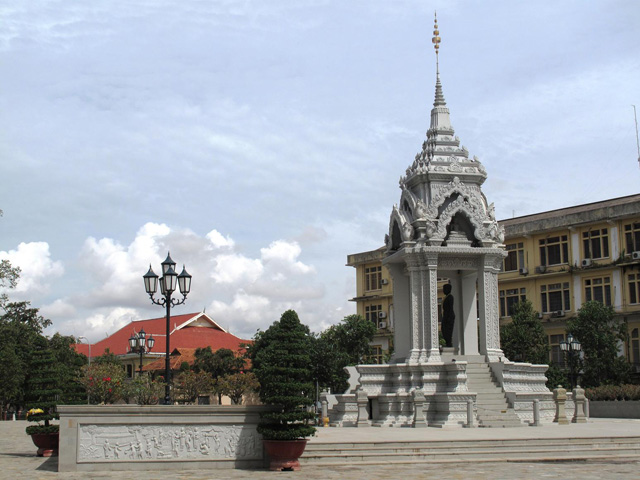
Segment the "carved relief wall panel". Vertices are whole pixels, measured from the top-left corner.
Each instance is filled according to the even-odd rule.
[[[255,425],[240,426],[232,425],[183,424],[179,425],[94,425],[78,425],[79,444],[77,456],[78,462],[124,462],[152,460],[175,460],[258,459],[262,458],[262,442]]]

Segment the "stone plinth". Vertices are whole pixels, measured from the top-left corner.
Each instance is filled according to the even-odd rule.
[[[59,471],[142,470],[168,470],[236,468],[256,468],[264,466],[265,462],[261,435],[257,433],[259,413],[269,408],[260,406],[143,406],[124,405],[120,406],[59,406],[60,425]]]

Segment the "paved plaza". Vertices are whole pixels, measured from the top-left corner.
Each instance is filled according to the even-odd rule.
[[[23,421],[12,422],[0,422],[0,480],[66,479],[73,480],[108,479],[119,480],[133,476],[137,480],[186,480],[225,479],[296,478],[308,480],[335,479],[397,479],[405,477],[420,478],[467,479],[594,479],[600,480],[605,476],[611,480],[624,479],[635,479],[640,477],[640,461],[605,461],[534,463],[511,462],[491,463],[464,463],[362,466],[346,467],[305,467],[301,472],[276,472],[237,470],[121,472],[97,472],[57,473],[57,458],[44,459],[35,455],[36,448],[24,431],[27,423]],[[496,438],[502,436],[509,438],[526,438],[567,437],[575,434],[586,437],[602,437],[613,434],[631,436],[640,435],[640,420],[595,420],[585,425],[572,425],[564,427],[553,425],[536,428],[527,427],[504,429],[443,430],[437,429],[394,429],[390,428],[348,429],[348,434],[360,440],[365,439],[380,441],[420,436],[424,439]],[[319,430],[318,441],[345,441],[345,430],[331,428]]]

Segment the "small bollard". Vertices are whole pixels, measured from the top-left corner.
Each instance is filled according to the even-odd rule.
[[[578,384],[573,391],[574,406],[575,405],[574,411],[574,415],[572,419],[572,423],[587,423],[585,412],[585,401],[586,399],[584,394],[585,392]]]
[[[534,399],[533,402],[533,422],[529,425],[534,426],[540,426],[540,404],[538,399]]]
[[[424,410],[424,406],[426,399],[424,394],[422,390],[417,389],[412,392],[414,414],[413,417],[412,427],[416,428],[420,428],[427,427],[427,422],[425,416]]]
[[[472,399],[467,399],[467,422],[464,426],[467,428],[473,428],[474,426],[474,404]]]
[[[590,406],[590,402],[588,398],[585,398],[585,416],[588,420],[590,417],[590,412],[589,410]]]
[[[322,423],[323,427],[324,427],[328,426],[329,422],[328,413],[328,403],[326,399],[323,399],[321,403],[321,413]]]
[[[369,414],[367,410],[368,402],[368,396],[365,391],[359,390],[356,394],[356,398],[358,409],[358,413],[356,427],[370,427],[369,418]]]
[[[563,388],[561,384],[557,386],[559,387],[553,390],[553,396],[556,406],[556,413],[553,422],[557,423],[560,425],[568,425],[569,422],[566,416],[565,409],[565,405],[567,397],[566,393],[566,389]]]

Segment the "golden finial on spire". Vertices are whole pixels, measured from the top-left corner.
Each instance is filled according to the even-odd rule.
[[[437,72],[439,73],[438,56],[441,40],[439,36],[439,32],[437,20],[437,12],[434,12],[434,28],[432,42],[434,45],[434,47],[436,55],[436,60]]]

